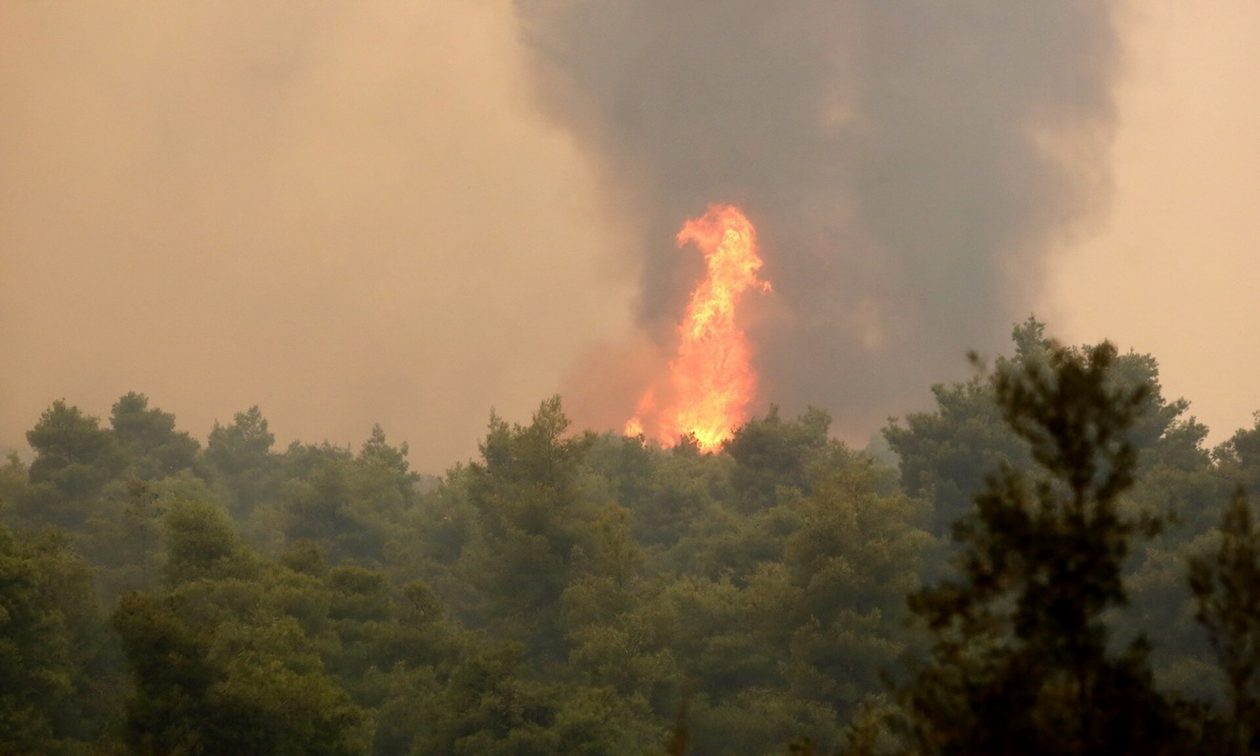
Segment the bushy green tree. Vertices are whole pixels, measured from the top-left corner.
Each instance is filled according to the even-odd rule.
[[[829,438],[830,416],[822,410],[811,408],[795,420],[787,421],[781,418],[778,406],[772,406],[765,418],[754,418],[735,430],[731,438],[723,444],[723,451],[736,462],[732,477],[732,486],[738,493],[738,501],[742,509],[750,511],[767,508],[777,503],[779,489],[792,489],[808,494],[813,478],[810,467],[825,463],[829,454],[834,451],[834,442]]]
[[[846,465],[829,469],[805,505],[803,526],[787,539],[785,563],[789,589],[782,594],[794,598],[782,616],[765,618],[766,625],[794,628],[790,640],[789,679],[794,691],[832,707],[844,721],[855,714],[860,703],[881,688],[881,677],[891,672],[911,646],[912,638],[903,629],[908,620],[904,597],[918,588],[921,563],[934,539],[921,525],[925,518],[922,505],[887,485],[887,473],[865,458],[855,458]]]
[[[270,496],[274,495],[277,460],[271,450],[274,444],[274,437],[258,406],[253,406],[244,412],[236,413],[232,425],[222,426],[216,421],[209,435],[204,459],[221,477],[227,488],[230,509],[236,517],[245,517],[257,506]]]
[[[148,480],[166,477],[193,466],[199,449],[199,443],[186,433],[175,431],[175,415],[148,406],[148,398],[143,394],[128,392],[113,405],[111,415],[113,434],[119,446],[129,457],[130,473],[136,477]]]
[[[280,528],[287,541],[310,540],[320,545],[334,562],[350,560],[379,566],[384,556],[384,536],[380,526],[363,512],[363,503],[355,488],[355,461],[348,450],[325,446],[310,448],[292,447],[286,455],[286,467],[296,467],[295,457],[303,455],[302,469],[293,471],[279,487],[278,503],[281,508]]]
[[[413,542],[400,542],[401,530],[417,506],[419,476],[411,472],[406,457],[407,446],[391,447],[381,427],[377,424],[357,455],[347,449],[329,444],[312,445],[292,444],[277,461],[276,497],[271,509],[256,513],[255,529],[281,534],[285,545],[307,540],[318,545],[330,562],[347,561],[376,568],[388,562],[401,563],[416,550]],[[256,540],[266,542],[264,535]]]
[[[123,682],[114,663],[115,647],[100,612],[87,566],[67,551],[66,539],[54,533],[14,532],[0,525],[0,749],[4,753],[71,753],[87,750],[88,745],[103,739],[121,701]]]
[[[98,419],[85,414],[77,407],[67,405],[64,400],[57,400],[42,414],[38,423],[26,434],[28,442],[37,454],[29,469],[30,488],[23,500],[15,503],[15,514],[32,523],[48,523],[71,528],[79,528],[91,513],[93,499],[109,481],[126,466],[126,457],[110,432],[100,428]]]
[[[478,516],[478,537],[462,551],[460,572],[484,597],[480,620],[503,638],[522,641],[530,652],[563,659],[563,635],[559,627],[560,596],[574,575],[575,550],[590,539],[589,525],[597,513],[579,498],[577,484],[582,457],[593,441],[589,436],[565,437],[570,424],[557,397],[544,401],[528,426],[511,426],[494,416],[481,447],[482,461],[467,466],[467,495]]]

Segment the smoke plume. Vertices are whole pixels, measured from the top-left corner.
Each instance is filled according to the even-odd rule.
[[[1001,349],[1011,326],[1036,304],[1046,252],[1106,202],[1106,153],[1113,125],[1112,90],[1120,52],[1115,8],[1107,2],[1014,3],[998,0],[941,3],[922,0],[806,0],[790,3],[732,0],[677,3],[620,1],[518,0],[517,7],[539,94],[549,115],[569,128],[599,164],[608,201],[636,213],[643,231],[639,318],[642,331],[664,341],[696,276],[695,262],[673,248],[672,229],[713,201],[742,206],[759,229],[768,277],[777,291],[754,331],[767,398],[793,410],[813,403],[835,411],[841,432],[861,437],[889,415],[921,401],[925,386],[959,375],[965,351]]]

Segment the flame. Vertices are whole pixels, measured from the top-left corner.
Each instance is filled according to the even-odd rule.
[[[746,289],[770,290],[770,285],[756,275],[763,264],[757,252],[755,228],[739,209],[728,205],[712,205],[704,216],[687,220],[675,239],[680,247],[691,242],[704,254],[708,274],[692,292],[679,328],[678,354],[670,362],[667,380],[659,380],[642,394],[633,417],[625,424],[625,435],[644,435],[670,445],[686,434],[693,435],[702,451],[716,450],[747,417],[747,408],[756,393],[757,377],[751,365],[751,351],[745,334],[736,320],[736,304]]]

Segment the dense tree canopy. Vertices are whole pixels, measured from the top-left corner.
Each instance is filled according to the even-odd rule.
[[[204,447],[139,392],[120,397],[105,424],[63,400],[55,401],[29,432],[30,462],[12,455],[0,471],[0,752],[601,754],[682,753],[826,753],[1255,751],[1260,611],[1256,532],[1246,500],[1260,493],[1260,419],[1212,451],[1185,401],[1164,398],[1154,358],[1101,345],[1059,347],[1033,319],[1014,329],[1014,350],[965,383],[935,387],[935,407],[892,422],[885,433],[895,466],[835,441],[823,410],[787,417],[776,408],[747,422],[715,453],[572,429],[558,397],[544,401],[526,425],[492,416],[478,456],[435,479],[412,471],[406,449],[375,425],[359,447],[296,443],[281,449],[258,406],[210,429]]]

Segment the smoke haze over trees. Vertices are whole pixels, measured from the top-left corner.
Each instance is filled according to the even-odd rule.
[[[10,458],[0,470],[0,658],[7,686],[0,698],[0,750],[46,752],[439,753],[653,753],[782,753],[788,747],[847,753],[946,753],[1013,747],[1032,753],[1255,753],[1260,747],[1251,718],[1260,694],[1260,652],[1255,647],[1260,538],[1249,508],[1260,492],[1260,424],[1209,450],[1185,402],[1164,397],[1155,358],[1110,346],[1060,347],[1031,319],[1014,329],[1014,351],[968,383],[937,386],[935,410],[905,417],[884,429],[893,464],[832,439],[828,414],[813,408],[792,419],[775,408],[741,426],[719,452],[706,454],[685,437],[674,447],[571,427],[558,397],[543,401],[527,425],[491,416],[477,457],[434,479],[412,472],[402,445],[377,425],[357,448],[294,442],[283,448],[257,406],[213,427],[203,447],[142,393],[122,395],[105,421],[57,399],[26,434],[34,459]]]
[[[1260,422],[1259,257],[1260,97],[1260,7],[1254,0],[1006,2],[685,0],[372,0],[328,6],[263,0],[126,4],[0,3],[0,702],[0,753],[536,754],[749,753],[1260,753]],[[744,260],[770,285],[735,308],[731,278],[716,276],[700,312],[724,312],[721,349],[686,352],[671,343],[704,261],[672,244],[680,224],[726,202],[748,217]],[[710,438],[619,434],[638,407],[661,409],[671,353],[738,372]],[[702,370],[681,372],[701,403],[727,393]],[[1029,312],[1050,313],[1058,341]]]
[[[507,417],[526,418],[538,397],[561,391],[573,416],[598,429],[619,427],[631,413],[643,376],[587,368],[603,354],[665,341],[700,263],[671,245],[677,226],[712,202],[748,200],[776,289],[752,324],[769,400],[794,413],[811,404],[831,410],[840,436],[864,442],[884,417],[928,406],[931,382],[965,374],[959,353],[1000,349],[1003,323],[1043,311],[1075,342],[1111,336],[1161,353],[1166,384],[1197,399],[1196,413],[1216,429],[1245,424],[1260,373],[1260,344],[1231,338],[1253,320],[1260,228],[1252,206],[1260,149],[1253,135],[1260,93],[1252,84],[1260,12],[1250,0],[1024,5],[968,2],[937,13],[929,3],[804,2],[773,12],[747,2],[685,5],[434,0],[419,5],[373,0],[334,10],[266,1],[79,8],[13,2],[0,8],[0,163],[0,351],[24,366],[0,376],[0,446],[18,449],[50,397],[71,396],[87,411],[104,416],[116,398],[139,384],[200,434],[227,408],[262,403],[286,442],[295,438],[349,442],[385,419],[411,440],[412,461],[427,473],[475,452],[478,424],[491,404]]]

